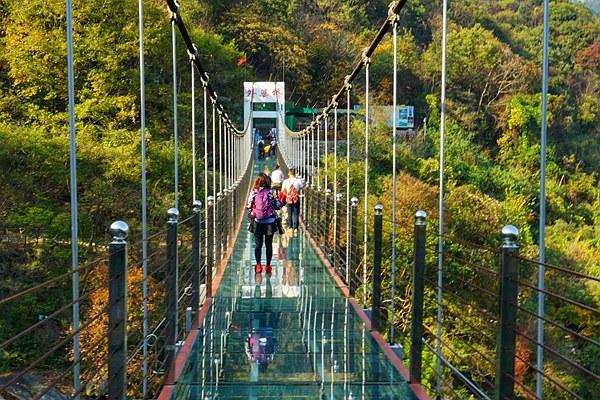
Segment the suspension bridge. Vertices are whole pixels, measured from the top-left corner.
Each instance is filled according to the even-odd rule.
[[[72,270],[0,298],[0,310],[33,302],[50,288],[63,285],[72,289],[72,300],[20,331],[0,337],[0,358],[71,311],[67,332],[7,375],[0,376],[0,398],[218,399],[490,399],[543,398],[542,387],[552,387],[556,398],[589,399],[582,390],[570,387],[561,377],[576,376],[598,383],[600,373],[544,341],[545,326],[578,345],[600,346],[596,339],[545,314],[544,308],[525,299],[544,299],[598,321],[600,309],[525,278],[547,271],[570,278],[574,285],[598,285],[599,278],[520,256],[518,228],[508,224],[498,234],[498,246],[488,247],[446,234],[440,222],[436,233],[427,225],[433,212],[443,221],[443,174],[439,210],[422,210],[417,203],[407,218],[399,218],[396,161],[396,112],[392,112],[393,142],[392,200],[389,209],[378,203],[369,180],[369,73],[372,55],[384,38],[391,34],[394,54],[392,111],[397,109],[397,30],[406,1],[391,2],[388,16],[354,68],[320,114],[302,132],[288,129],[279,102],[275,108],[278,145],[272,156],[258,159],[253,124],[251,92],[245,127],[238,129],[229,117],[209,79],[175,1],[165,1],[171,16],[173,63],[174,198],[162,228],[148,229],[147,216],[143,9],[140,1],[140,51],[142,178],[141,236],[130,237],[127,222],[117,220],[110,226],[111,240],[95,260],[81,264],[78,257],[77,196],[72,192]],[[273,273],[254,273],[253,238],[247,229],[246,201],[256,174],[272,170],[277,162],[284,171],[295,168],[305,187],[301,194],[301,229],[275,237]],[[192,90],[192,182],[179,182],[178,138],[177,45],[183,43],[189,55]],[[351,188],[352,108],[359,87],[364,88],[364,184]],[[71,140],[71,187],[77,187],[71,6],[67,1]],[[38,384],[24,388],[28,373],[69,353],[68,361]],[[194,203],[180,204],[179,187],[192,184]],[[563,368],[557,373],[544,369],[542,356],[557,360]],[[201,134],[196,138],[197,98],[200,98]],[[537,350],[535,361],[518,346],[528,346]],[[196,170],[196,159],[204,158],[203,171]],[[536,334],[523,327],[537,324]],[[201,84],[201,96],[196,94],[196,80]],[[391,275],[383,275],[383,266],[388,265]]]

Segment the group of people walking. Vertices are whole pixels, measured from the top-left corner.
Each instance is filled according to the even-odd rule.
[[[277,139],[274,131],[272,128],[266,136],[266,141],[258,131],[255,136],[257,144],[258,156],[259,159],[270,156],[275,153],[275,150],[277,146]]]
[[[296,233],[298,228],[300,209],[300,195],[305,186],[302,179],[296,177],[296,171],[292,167],[289,172],[287,180],[279,165],[277,165],[270,175],[264,172],[260,173],[257,177],[247,203],[251,218],[249,229],[254,235],[255,241],[255,272],[260,274],[263,270],[262,256],[263,243],[266,249],[266,263],[263,268],[268,275],[272,272],[271,264],[273,253],[273,237],[276,232],[283,234],[283,219],[280,212],[285,204],[287,211],[287,228]]]

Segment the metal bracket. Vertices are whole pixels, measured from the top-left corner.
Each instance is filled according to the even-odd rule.
[[[346,89],[346,90],[350,90],[352,88],[352,84],[350,82],[350,75],[346,75],[344,81],[344,85]]]
[[[187,51],[189,58],[192,63],[196,61],[196,57],[198,50],[197,52],[197,48],[195,44],[192,44],[193,49],[194,51],[192,52],[188,49]]]
[[[337,94],[333,96],[332,99],[331,106],[332,104],[333,108],[337,108],[338,106],[337,98]]]
[[[174,12],[169,6],[169,11],[170,19],[173,21],[177,21],[179,17],[180,10],[180,6],[178,2],[175,1],[173,2],[176,8]]]
[[[202,84],[205,88],[208,87],[209,79],[209,78],[208,74],[204,73],[204,75],[201,75],[200,78]]]
[[[388,11],[388,20],[393,26],[393,24],[397,24],[399,20],[399,14],[395,12],[394,13],[394,9],[397,5],[399,0],[395,0],[390,3]]]
[[[371,61],[371,58],[367,56],[368,48],[365,48],[365,49],[362,54],[362,61],[363,65],[370,65]]]

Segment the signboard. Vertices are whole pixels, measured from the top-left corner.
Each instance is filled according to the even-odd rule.
[[[397,120],[397,129],[410,129],[414,128],[414,106],[399,106]]]
[[[285,106],[285,82],[244,82],[243,91],[244,89],[244,127],[249,123],[251,114],[255,122],[261,121],[263,119],[268,120],[269,127],[278,127],[278,120],[283,113]]]
[[[285,87],[283,82],[244,82],[244,102],[263,103],[284,103],[284,89]]]
[[[414,106],[401,105],[397,106],[396,127],[398,129],[410,129],[414,128]],[[392,126],[393,122],[392,118],[390,117],[387,122],[387,126]],[[393,107],[383,107],[390,112]]]

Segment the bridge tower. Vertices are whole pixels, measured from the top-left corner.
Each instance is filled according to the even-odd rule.
[[[280,129],[279,125],[279,121],[284,119],[285,111],[285,82],[244,82],[244,126],[247,125],[249,118],[253,118],[254,137],[256,138],[256,133],[261,133],[264,138],[271,129],[275,129],[278,135]],[[281,113],[282,118],[279,118],[279,113]]]

